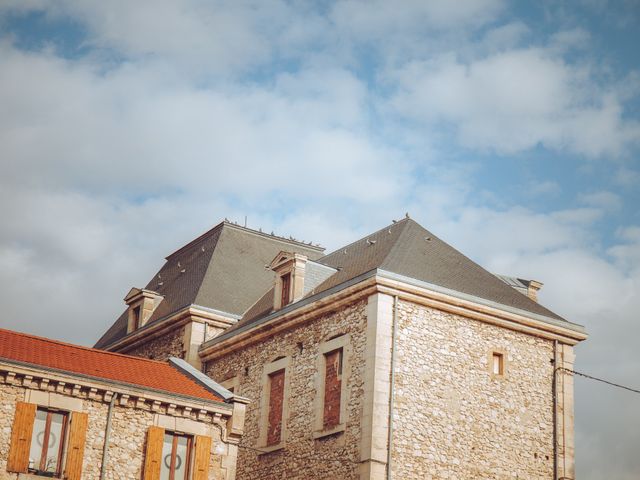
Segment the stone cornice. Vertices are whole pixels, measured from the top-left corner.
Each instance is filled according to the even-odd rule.
[[[279,312],[275,312],[250,327],[212,339],[201,347],[200,355],[203,362],[213,360],[236,350],[263,340],[277,333],[306,322],[377,292],[395,295],[402,299],[487,323],[551,340],[557,340],[572,346],[588,337],[584,328],[579,325],[499,305],[494,306],[482,299],[467,296],[444,293],[440,287],[428,288],[416,285],[407,278],[380,270],[374,270],[359,277],[359,281],[343,288],[338,286],[328,292],[322,293],[291,305]]]
[[[236,323],[238,318],[230,314],[224,317],[224,312],[219,312],[194,305],[190,305],[181,309],[166,317],[145,325],[145,326],[127,335],[121,339],[103,348],[106,350],[123,353],[152,339],[165,335],[167,332],[193,321],[207,324],[213,326],[226,328]]]
[[[415,303],[487,323],[496,325],[513,330],[552,340],[556,340],[569,345],[574,345],[588,337],[582,326],[557,320],[534,318],[533,314],[526,316],[520,313],[516,313],[482,304],[425,288],[420,287],[379,275],[376,279],[379,291]]]
[[[7,360],[0,359],[0,383],[36,390],[40,390],[64,394],[77,398],[101,402],[109,402],[116,393],[118,397],[118,404],[123,407],[134,408],[171,415],[192,418],[210,423],[231,415],[234,406],[219,402],[202,400],[197,398],[171,394],[149,389],[138,388],[128,384],[58,371]]]

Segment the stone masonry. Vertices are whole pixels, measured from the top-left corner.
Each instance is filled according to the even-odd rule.
[[[357,479],[360,456],[361,423],[363,403],[363,387],[366,317],[365,312],[366,300],[362,300],[337,312],[326,315],[257,345],[253,345],[230,354],[207,365],[206,373],[218,382],[238,375],[241,395],[253,400],[247,407],[245,433],[239,450],[238,465],[238,479]],[[325,340],[348,333],[350,340],[349,372],[343,372],[343,378],[347,383],[347,425],[344,432],[314,439],[314,417],[323,412],[314,412],[315,380],[319,373],[317,369],[318,345]],[[263,394],[261,387],[263,366],[281,356],[291,356],[289,377],[290,387],[288,417],[283,419],[286,424],[286,436],[283,449],[261,454],[257,453],[259,432],[264,426],[260,425],[259,400]]]
[[[235,478],[237,446],[228,442],[229,425],[221,415],[228,415],[232,413],[210,412],[194,407],[180,407],[181,400],[168,397],[164,401],[151,401],[140,396],[140,390],[120,390],[113,405],[112,423],[108,446],[108,459],[105,478],[111,480],[141,480],[144,464],[147,433],[151,426],[159,426],[168,430],[212,437],[212,449],[209,465],[208,480],[231,480]],[[17,402],[25,402],[70,412],[82,412],[88,415],[87,429],[82,464],[82,478],[95,479],[100,477],[110,396],[105,396],[106,390],[101,390],[100,384],[84,386],[75,385],[68,380],[64,383],[48,382],[29,376],[14,375],[0,372],[0,480],[36,478],[35,476],[7,472],[7,462]]]
[[[400,302],[397,335],[397,365],[395,383],[395,420],[393,440],[393,478],[412,479],[460,479],[465,478],[546,480],[553,477],[553,431],[552,416],[553,342],[406,302]],[[493,376],[489,360],[494,351],[505,353],[505,376]]]

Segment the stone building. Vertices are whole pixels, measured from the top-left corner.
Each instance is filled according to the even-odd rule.
[[[180,359],[161,362],[81,347],[0,329],[0,479],[64,478],[70,480],[88,479],[201,480],[234,480],[238,445],[243,429],[245,399],[233,395]]]
[[[541,282],[495,276],[407,217],[325,256],[322,248],[224,222],[167,257],[164,265],[144,288],[133,288],[125,298],[128,307],[95,347],[152,358],[180,357],[232,391],[248,399],[245,432],[238,451],[238,479],[256,479],[574,479],[573,412],[573,345],[586,338],[584,327],[568,321],[536,302]]]

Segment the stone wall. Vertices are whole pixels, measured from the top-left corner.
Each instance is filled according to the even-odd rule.
[[[140,480],[142,473],[147,430],[150,426],[159,424],[158,414],[151,411],[147,404],[141,408],[134,407],[134,402],[130,400],[125,407],[116,402],[113,412],[109,448],[109,456],[106,479],[113,480]],[[79,399],[69,395],[56,395],[60,402],[76,402],[69,410],[83,411],[88,414],[88,424],[83,462],[83,471],[82,478],[93,479],[99,478],[102,459],[108,403],[85,398]],[[18,474],[6,472],[11,433],[15,411],[15,406],[18,401],[26,401],[26,391],[35,392],[39,395],[45,393],[19,386],[0,384],[0,480],[17,480]],[[209,480],[227,480],[230,476],[229,469],[223,466],[223,455],[229,453],[229,446],[222,452],[212,454],[210,460]],[[202,423],[197,426],[201,433],[212,436],[214,452],[221,441],[220,431],[218,427]],[[196,424],[194,412],[192,421],[183,417],[175,417],[177,422]],[[18,478],[28,478],[23,473]]]
[[[466,478],[547,480],[553,476],[552,377],[553,343],[549,341],[432,309],[401,301],[398,308],[394,428],[392,457],[394,478],[411,479],[462,479]],[[493,351],[504,354],[505,366],[504,376],[493,375],[490,361]]]
[[[184,327],[180,327],[166,333],[159,337],[150,340],[132,349],[121,352],[127,354],[161,361],[165,361],[170,357],[184,358],[185,347],[184,344]]]
[[[218,382],[237,376],[240,394],[252,400],[247,409],[245,432],[238,455],[238,480],[263,479],[359,479],[358,467],[360,456],[361,422],[363,410],[363,390],[366,320],[366,298],[332,313],[315,319],[262,342],[231,353],[208,364],[205,372]],[[323,414],[314,410],[318,369],[319,345],[329,339],[349,332],[348,362],[349,366],[342,379],[346,384],[347,391],[346,426],[343,432],[314,439],[314,424],[316,416]],[[288,376],[289,386],[288,417],[284,419],[285,440],[283,449],[261,454],[256,453],[261,428],[260,400],[263,393],[264,366],[283,356],[290,357]]]

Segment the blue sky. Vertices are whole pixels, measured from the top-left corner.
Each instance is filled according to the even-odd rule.
[[[5,0],[0,6],[0,270],[2,326],[90,345],[120,312],[129,287],[143,285],[168,253],[226,217],[269,231],[318,242],[331,250],[407,213],[491,271],[542,280],[541,301],[570,320],[586,325],[592,337],[577,349],[579,369],[638,387],[640,359],[634,342],[640,332],[640,62],[640,2],[593,0],[566,2],[507,2],[502,0],[322,2],[176,0],[134,2]],[[576,428],[580,479],[638,478],[640,421],[636,397],[576,379]]]

